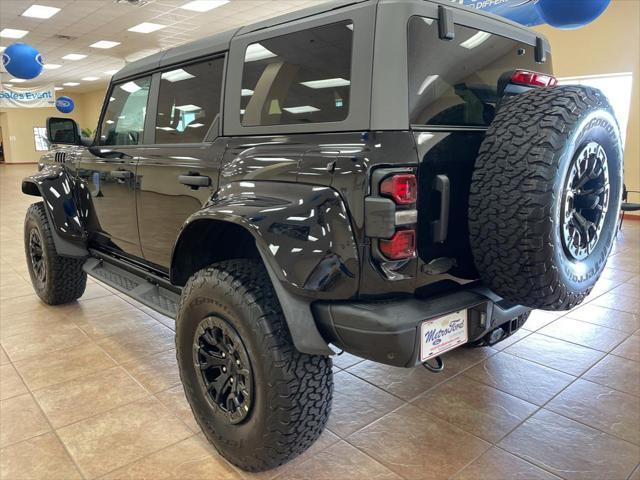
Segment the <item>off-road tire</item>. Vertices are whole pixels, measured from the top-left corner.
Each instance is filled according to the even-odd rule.
[[[533,308],[552,310],[568,310],[581,302],[589,293],[603,270],[616,233],[622,190],[622,153],[619,129],[612,110],[603,94],[597,89],[574,86],[538,89],[510,98],[503,103],[487,132],[474,167],[469,200],[469,219],[470,241],[476,267],[482,280],[499,295],[513,302]],[[568,254],[562,231],[563,199],[571,168],[580,152],[593,141],[600,143],[607,156],[609,190],[608,206],[597,242],[586,258],[578,259]]]
[[[35,291],[42,301],[50,305],[56,305],[68,303],[74,301],[82,296],[86,287],[87,275],[82,268],[85,259],[64,257],[57,254],[49,222],[43,202],[31,204],[26,214],[24,228],[24,239],[26,259],[31,281]],[[30,242],[32,233],[38,236],[41,242],[44,271],[44,278],[39,278],[34,269],[34,265],[30,250]]]
[[[298,352],[294,347],[279,303],[264,266],[259,261],[245,260],[232,260],[218,263],[197,272],[188,281],[183,292],[176,321],[176,346],[179,369],[186,396],[197,421],[207,438],[226,459],[243,470],[252,471],[267,470],[281,465],[309,448],[321,434],[330,414],[333,388],[332,363],[329,357],[309,355]],[[212,405],[199,380],[200,373],[193,356],[195,335],[201,319],[213,316],[221,318],[231,325],[242,341],[247,352],[253,375],[253,400],[246,418],[238,424],[232,424],[221,416]]]

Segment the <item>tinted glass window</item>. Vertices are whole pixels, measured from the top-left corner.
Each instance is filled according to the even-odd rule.
[[[411,124],[486,126],[493,120],[497,100],[498,82],[503,74],[520,68],[545,73],[551,73],[551,62],[549,58],[545,64],[535,62],[534,46],[478,30],[456,25],[454,40],[441,40],[438,35],[438,22],[428,18],[412,17],[409,23],[408,47],[409,83],[409,107]]]
[[[149,91],[151,80],[150,76],[115,85],[111,91],[108,105],[102,123],[99,142],[103,145],[136,145],[142,143]]]
[[[163,72],[161,76],[155,132],[155,143],[193,143],[202,142],[209,128],[220,111],[220,107],[224,58],[218,58],[179,67]]]
[[[348,116],[351,76],[351,60],[353,33],[353,25],[349,20],[276,37],[249,45],[246,50],[242,81],[241,120],[244,126],[334,122],[343,120]]]

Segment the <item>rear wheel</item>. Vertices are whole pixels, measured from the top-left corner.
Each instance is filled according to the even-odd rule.
[[[533,308],[552,310],[568,310],[580,303],[588,294],[603,270],[616,233],[622,193],[622,150],[619,130],[611,108],[601,92],[593,88],[567,86],[536,90],[508,99],[500,108],[487,133],[474,168],[469,203],[470,240],[475,263],[482,279],[499,295],[513,302]]]
[[[262,264],[248,260],[234,260],[219,263],[195,273],[189,280],[183,292],[176,324],[177,359],[186,395],[196,418],[206,436],[224,457],[244,470],[259,471],[277,467],[304,451],[321,435],[330,413],[333,384],[331,358],[302,354],[295,349],[270,280]]]
[[[82,296],[86,287],[87,275],[82,269],[83,259],[63,257],[59,255],[56,250],[50,225],[45,210],[44,204],[41,202],[30,205],[26,215],[24,229],[24,243],[27,264],[32,284],[37,295],[46,303],[52,305],[63,304],[71,302]]]

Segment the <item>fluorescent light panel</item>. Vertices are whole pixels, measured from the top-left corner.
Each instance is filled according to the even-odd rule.
[[[63,65],[57,64],[44,64],[43,67],[44,69],[51,70],[57,69],[61,67]]]
[[[115,69],[113,70],[104,71],[104,74],[111,76],[112,76],[119,71]]]
[[[142,88],[133,81],[131,81],[119,86],[121,87],[120,88],[126,91],[126,92],[133,93],[141,89]]]
[[[71,87],[80,85],[80,83],[78,82],[67,82],[62,84],[65,86],[67,86]]]
[[[60,91],[65,89],[62,87],[54,87],[55,92],[56,91]]]
[[[144,22],[127,29],[130,31],[140,33],[151,33],[161,29],[165,28],[166,25],[162,25],[148,22]]]
[[[350,85],[350,81],[342,78],[328,78],[330,79],[315,80],[311,81],[301,82],[301,84],[314,89],[330,88]]]
[[[46,19],[50,18],[59,12],[61,9],[59,8],[34,4],[22,13],[21,16],[30,17],[35,18]]]
[[[170,82],[176,82],[192,78],[195,76],[190,74],[181,68],[174,70],[162,73],[161,78]]]
[[[307,105],[307,106],[288,107],[284,107],[283,109],[288,112],[294,114],[298,114],[315,112],[321,110],[317,108],[312,106]]]
[[[252,96],[254,93],[254,91],[250,89],[244,89],[244,87],[241,91],[241,96]]]
[[[99,77],[89,76],[88,77],[84,77],[80,79],[83,81],[94,81],[99,80]]]
[[[83,59],[87,57],[87,55],[82,54],[70,53],[72,54],[68,54],[62,57],[62,59],[67,60],[75,61]]]
[[[9,83],[23,83],[27,81],[24,79],[17,78],[13,78],[13,79],[6,81]]]
[[[3,28],[5,29],[0,30],[0,37],[18,39],[23,37],[29,33],[29,31],[16,29],[7,28]]]
[[[245,57],[245,62],[255,61],[273,57],[277,56],[275,54],[264,47],[259,43],[255,43],[248,46],[246,50]]]
[[[195,105],[191,104],[187,104],[187,105],[176,106],[175,108],[178,110],[185,112],[190,112],[195,111],[202,110],[202,107]]]
[[[109,49],[114,47],[121,44],[119,42],[103,40],[102,40],[89,45],[89,46],[93,48],[105,49]]]
[[[475,48],[483,43],[491,37],[491,33],[483,32],[482,31],[477,33],[465,41],[460,44],[460,46],[467,49],[471,49]]]
[[[224,5],[230,2],[228,0],[193,0],[179,7],[179,8],[192,11],[201,12],[206,12]]]

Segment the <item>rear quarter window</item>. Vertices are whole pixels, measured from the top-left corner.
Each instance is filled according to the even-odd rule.
[[[343,21],[276,37],[251,44],[246,47],[242,79],[240,120],[243,126],[258,126],[337,122],[347,119],[350,104],[353,25],[351,21]]]
[[[442,41],[439,37],[437,20],[416,16],[409,19],[408,34],[408,56],[409,102],[410,124],[416,125],[461,126],[488,126],[494,118],[497,101],[498,82],[503,74],[518,69],[522,69],[551,74],[550,55],[544,64],[535,62],[534,46],[486,32],[459,25],[455,25],[455,39]]]

